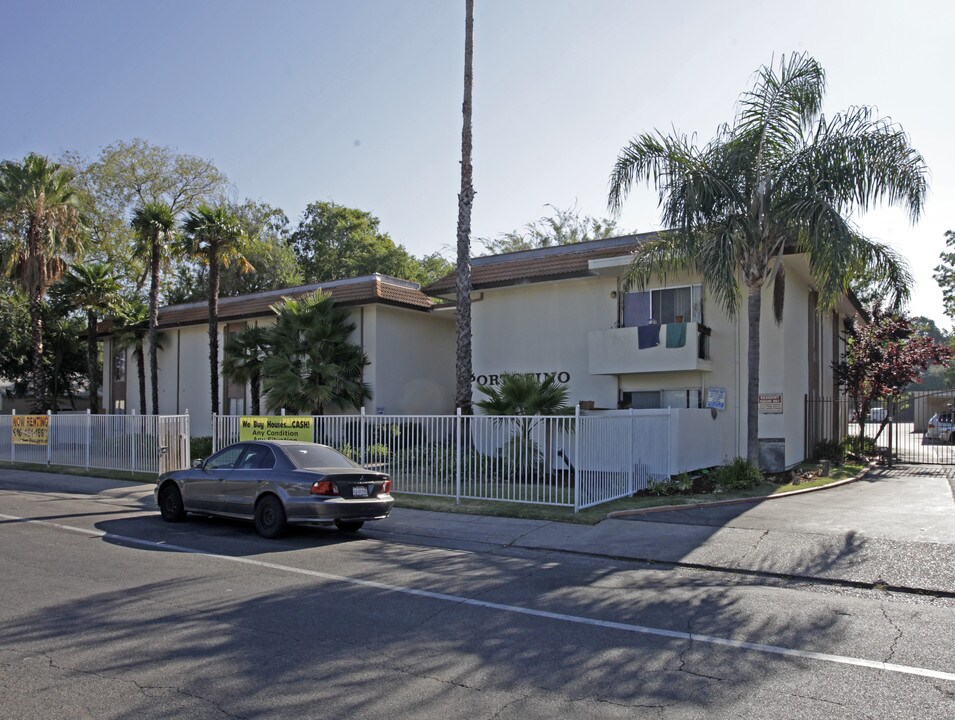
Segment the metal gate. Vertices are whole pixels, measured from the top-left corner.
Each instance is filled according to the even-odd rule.
[[[158,435],[159,474],[189,467],[191,462],[190,457],[190,438],[189,415],[182,416],[159,416],[159,420]]]
[[[905,393],[897,399],[875,402],[864,418],[857,418],[853,401],[847,398],[806,398],[806,449],[806,458],[815,458],[826,443],[844,442],[848,436],[862,436],[871,449],[891,462],[923,464],[955,464],[955,424],[939,423],[938,418],[955,420],[955,389]]]

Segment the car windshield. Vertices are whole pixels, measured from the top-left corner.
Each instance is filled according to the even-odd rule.
[[[360,466],[332,448],[316,444],[286,445],[285,450],[296,466],[302,469],[335,468],[351,468]]]

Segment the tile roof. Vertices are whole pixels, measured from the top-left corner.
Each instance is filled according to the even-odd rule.
[[[658,235],[654,232],[597,240],[483,257],[472,258],[471,278],[473,290],[525,283],[588,276],[593,274],[588,265],[590,260],[628,255],[640,244]],[[424,292],[438,296],[454,294],[456,273],[452,273],[424,288]]]
[[[286,297],[298,297],[320,289],[329,293],[338,305],[349,306],[372,304],[384,304],[422,311],[427,311],[440,303],[421,291],[419,284],[376,273],[372,275],[231,297],[219,298],[218,316],[220,321],[237,320],[274,315],[271,306]],[[208,302],[204,301],[161,307],[159,311],[159,328],[167,328],[208,323]],[[99,324],[98,335],[110,334],[111,320]]]

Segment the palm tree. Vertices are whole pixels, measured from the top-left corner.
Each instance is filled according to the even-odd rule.
[[[269,332],[265,327],[249,326],[234,335],[227,341],[222,369],[224,374],[237,383],[249,383],[251,398],[251,411],[253,415],[259,415],[261,411],[260,397],[261,393],[261,377],[264,364],[269,352]]]
[[[223,206],[213,208],[202,204],[197,210],[189,212],[183,225],[185,253],[207,264],[209,272],[208,297],[209,319],[209,330],[210,391],[212,414],[219,414],[218,309],[220,274],[220,263],[227,266],[234,261],[238,262],[245,272],[254,269],[240,252],[239,245],[243,237],[240,221]]]
[[[118,301],[118,296],[121,286],[108,265],[104,263],[79,263],[72,266],[61,282],[60,291],[72,305],[85,311],[87,316],[87,363],[91,413],[99,413],[98,392],[100,376],[99,370],[97,340],[97,328],[98,318],[112,310]]]
[[[297,299],[285,298],[283,302],[272,306],[277,315],[277,322],[269,328],[269,342],[273,352],[265,359],[263,370],[267,409],[272,413],[284,408],[295,413],[323,414],[326,407],[360,407],[365,400],[371,398],[370,388],[362,379],[363,369],[369,362],[361,347],[348,341],[356,326],[350,319],[348,310],[335,305],[329,294],[318,291]]]
[[[114,316],[113,348],[117,351],[132,347],[137,366],[139,406],[146,415],[146,383],[144,349],[144,345],[150,333],[149,323],[150,315],[148,304],[138,297],[126,300],[120,304]],[[157,333],[155,345],[159,350],[163,348],[163,333]]]
[[[783,254],[805,253],[820,299],[820,309],[831,308],[859,274],[867,271],[890,283],[898,295],[907,296],[910,277],[902,260],[886,246],[866,239],[847,217],[853,210],[865,210],[882,200],[906,208],[914,222],[919,216],[926,196],[926,169],[922,156],[911,147],[907,136],[897,125],[877,117],[872,108],[856,107],[828,119],[820,113],[826,83],[823,68],[808,55],[796,55],[758,70],[754,87],[740,98],[735,123],[719,128],[716,138],[699,148],[687,136],[657,132],[636,136],[620,153],[610,178],[609,207],[616,213],[635,181],[651,182],[659,193],[663,224],[672,229],[659,240],[644,244],[634,255],[625,282],[644,287],[652,274],[693,269],[706,279],[716,299],[731,317],[735,317],[742,297],[740,282],[746,287],[748,330],[747,458],[758,461],[758,409],[761,300],[763,289],[773,285],[775,318],[782,321]]]
[[[546,376],[542,381],[535,373],[503,373],[499,386],[478,385],[478,390],[488,396],[475,404],[486,414],[492,416],[517,416],[515,437],[516,449],[514,456],[541,459],[539,450],[531,438],[534,428],[546,417],[574,415],[575,407],[567,404],[568,388],[553,376]],[[544,424],[545,454],[549,458],[550,432]]]
[[[466,0],[466,19],[461,178],[461,188],[458,198],[456,291],[456,325],[457,333],[456,366],[456,405],[465,414],[472,414],[472,403],[471,282],[470,236],[471,212],[475,192],[473,188],[472,144],[473,24],[473,0]]]
[[[134,213],[131,224],[138,237],[137,254],[147,256],[150,278],[149,303],[150,373],[152,408],[153,414],[159,414],[158,387],[158,317],[161,267],[174,249],[173,241],[175,236],[175,218],[169,206],[158,202],[142,204]],[[144,404],[143,413],[147,412]]]
[[[3,247],[2,268],[5,275],[19,282],[28,297],[32,331],[32,361],[35,411],[44,411],[47,405],[46,380],[43,367],[43,337],[41,301],[49,285],[61,276],[66,268],[66,257],[77,253],[81,249],[82,225],[79,211],[80,199],[73,185],[75,173],[37,154],[30,154],[21,162],[5,161],[0,164],[0,217],[7,223],[7,241]]]

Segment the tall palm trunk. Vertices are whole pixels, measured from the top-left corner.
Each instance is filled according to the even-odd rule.
[[[260,415],[261,410],[260,375],[257,371],[250,376],[251,411],[253,415]]]
[[[32,343],[33,348],[32,362],[34,393],[33,411],[42,412],[48,408],[46,379],[43,366],[43,349],[41,304],[42,290],[44,286],[45,264],[40,254],[40,237],[42,232],[43,198],[42,193],[37,202],[37,207],[29,227],[28,272],[37,276],[30,278],[29,297],[29,309],[31,321]]]
[[[145,414],[147,397],[146,388],[145,355],[142,341],[138,341],[134,348],[134,354],[137,364],[138,385],[140,406],[143,410],[143,414]]]
[[[153,238],[151,250],[150,268],[151,280],[149,298],[149,342],[151,395],[152,405],[152,414],[159,415],[158,364],[158,308],[160,281],[160,251],[158,233]]]
[[[747,459],[753,463],[758,463],[759,459],[758,436],[758,409],[760,350],[761,284],[754,284],[749,286],[748,305],[748,362],[747,385],[747,406],[746,410],[747,424]]]
[[[471,386],[472,364],[470,231],[472,206],[475,193],[472,183],[472,76],[473,54],[473,0],[466,0],[466,23],[462,147],[461,176],[461,190],[458,197],[459,201],[457,229],[456,321],[457,326],[456,373],[456,405],[465,414],[472,414],[472,390]]]
[[[218,337],[218,302],[220,279],[217,243],[213,240],[210,244],[209,257],[209,294],[208,298],[209,320],[209,326],[208,330],[209,338],[210,386],[211,410],[213,414],[219,414],[219,406],[220,402],[219,391],[218,350],[219,346]]]
[[[89,380],[89,401],[91,414],[99,414],[98,390],[99,386],[99,380],[97,372],[98,358],[96,334],[97,328],[97,314],[91,310],[87,310],[87,360]]]

